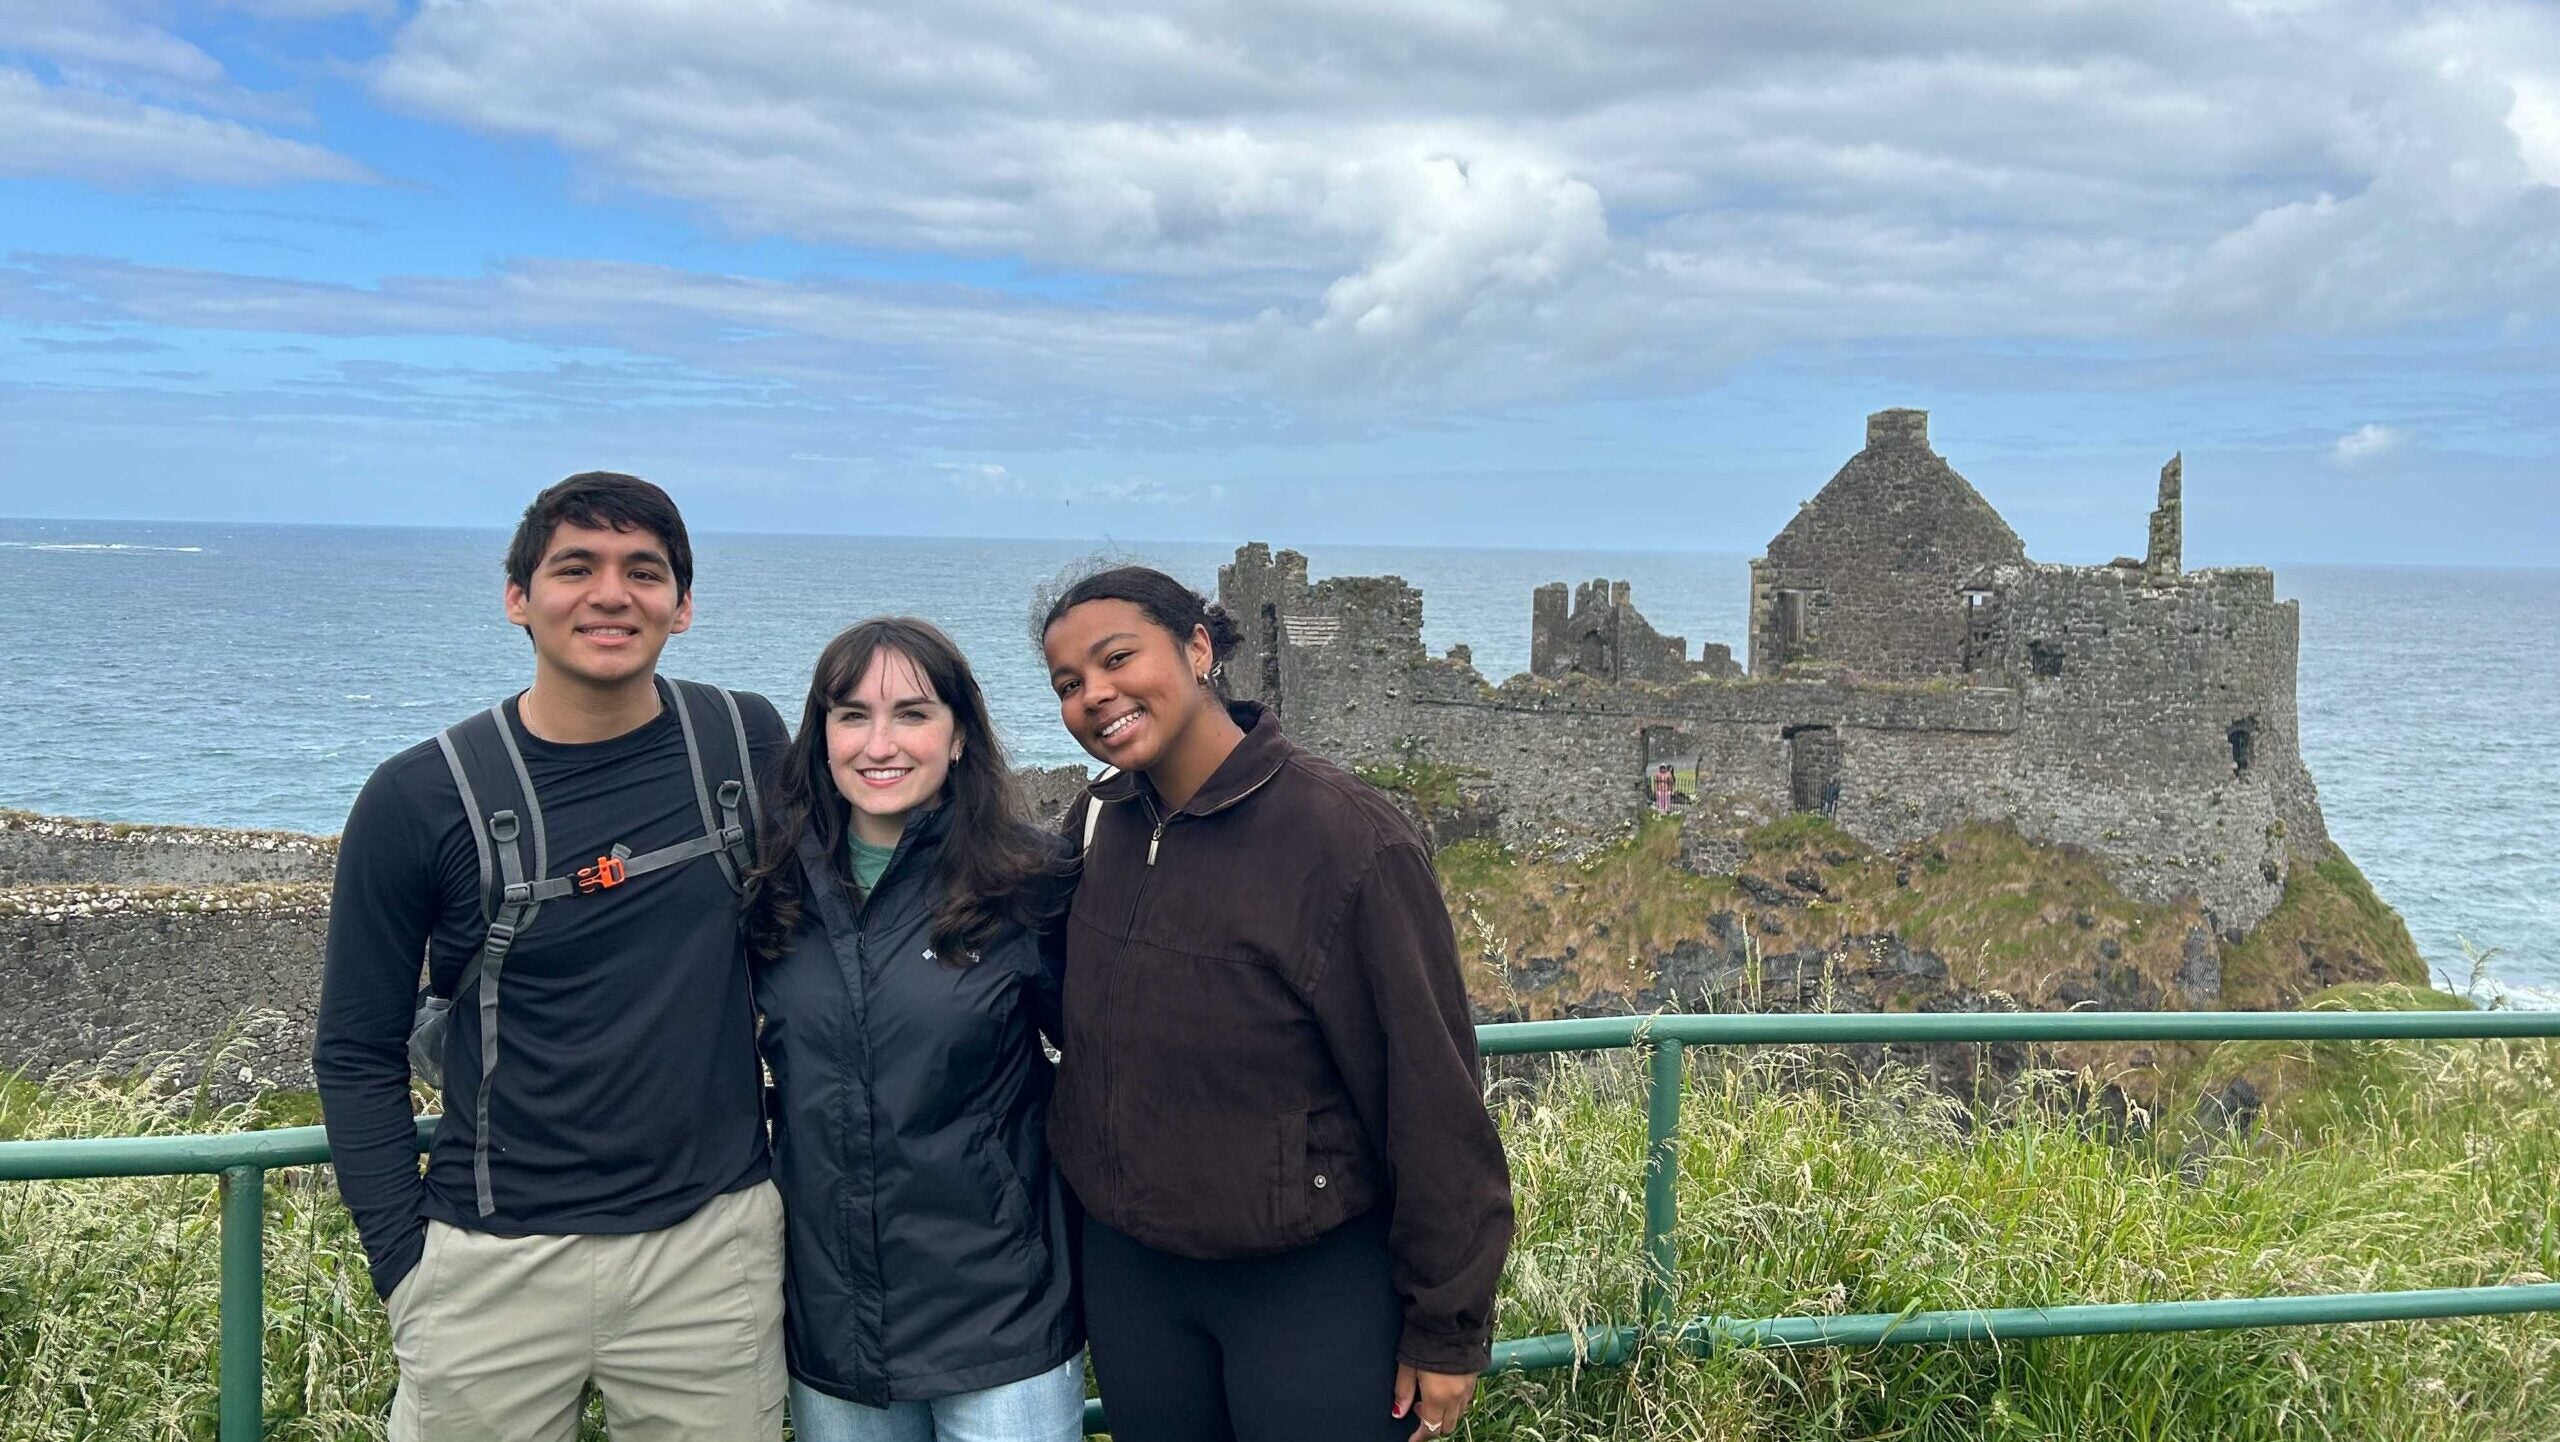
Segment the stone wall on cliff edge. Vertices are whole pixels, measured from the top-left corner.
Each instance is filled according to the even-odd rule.
[[[1667,761],[1695,806],[1732,818],[1822,811],[1870,847],[1898,848],[1976,818],[2092,851],[2127,894],[2152,901],[2197,896],[2225,938],[2252,930],[2280,901],[2291,866],[2328,848],[2315,788],[2300,758],[2294,697],[2298,614],[2263,569],[2179,570],[2180,465],[2164,467],[2143,560],[2093,568],[2034,564],[1990,505],[1926,445],[1925,413],[1888,411],[1870,417],[1869,444],[1775,541],[1755,584],[1753,677],[1628,680],[1602,644],[1583,666],[1560,586],[1532,598],[1532,638],[1559,675],[1527,674],[1492,687],[1458,647],[1436,659],[1422,647],[1420,594],[1395,577],[1310,579],[1304,556],[1249,543],[1220,574],[1220,596],[1247,636],[1229,671],[1238,693],[1273,704],[1298,742],[1347,765],[1394,765],[1420,757],[1461,771],[1494,834],[1529,847],[1626,826],[1646,804],[1645,771]],[[1779,659],[1761,644],[1772,576],[1831,599],[1804,652]],[[1592,585],[1579,598],[1593,615],[1633,599]],[[1873,618],[1924,591],[1930,602],[1896,624]]]
[[[216,1040],[229,1042],[212,1088],[223,1097],[311,1085],[308,1061],[336,840],[292,833],[106,823],[0,810],[0,1069],[34,1075],[151,1070],[170,1063],[173,1082],[194,1085]]]
[[[336,839],[286,832],[111,823],[0,810],[0,888],[45,885],[216,886],[250,882],[326,882],[333,873]]]
[[[214,1095],[228,1101],[272,1089],[305,1090],[314,1085],[309,1066],[336,853],[336,839],[279,832],[125,825],[0,811],[0,1071],[40,1077],[161,1070],[177,1086],[206,1081]],[[1051,826],[1082,791],[1086,770],[1069,766],[1017,772],[1026,806],[1041,824]],[[204,1068],[217,1041],[223,1045],[222,1065],[206,1078]]]

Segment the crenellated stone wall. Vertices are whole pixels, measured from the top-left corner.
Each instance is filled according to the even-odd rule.
[[[1869,418],[1868,444],[1776,540],[1755,571],[1751,678],[1720,674],[1644,624],[1624,583],[1542,586],[1531,599],[1532,671],[1492,687],[1464,657],[1429,658],[1420,642],[1421,596],[1395,577],[1309,580],[1305,557],[1252,543],[1221,574],[1221,601],[1246,624],[1247,644],[1228,667],[1234,693],[1272,703],[1300,743],[1349,763],[1383,765],[1425,756],[1465,774],[1500,836],[1525,845],[1609,831],[1648,804],[1647,770],[1667,761],[1701,832],[1798,811],[1821,811],[1869,846],[1904,846],[1971,819],[2006,822],[2030,837],[2086,848],[2130,895],[2150,901],[2196,897],[2226,936],[2246,932],[2274,908],[2295,859],[2325,854],[2326,830],[2300,749],[2294,692],[2299,615],[2263,569],[2179,570],[2182,466],[2164,467],[2143,560],[2100,567],[2039,566],[1970,485],[1927,447],[1925,412],[1888,410]],[[1782,592],[1801,608],[1770,629]]]

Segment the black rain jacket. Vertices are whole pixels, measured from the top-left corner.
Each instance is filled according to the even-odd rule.
[[[813,837],[800,844],[805,910],[787,954],[755,968],[763,1054],[779,1090],[774,1125],[776,1173],[787,1214],[786,1331],[789,1371],[813,1389],[869,1406],[942,1397],[1023,1379],[1056,1367],[1083,1346],[1069,1255],[1069,1216],[1043,1134],[1054,1072],[1039,1037],[1060,1031],[1058,938],[1010,925],[965,965],[934,954],[930,920],[941,895],[938,862],[950,814],[948,806],[914,819],[870,897],[858,901]],[[1071,877],[1055,880],[1060,904]]]

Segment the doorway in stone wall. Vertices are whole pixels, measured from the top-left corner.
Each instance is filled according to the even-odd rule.
[[[1842,752],[1837,730],[1829,726],[1790,726],[1782,733],[1789,750],[1790,799],[1793,811],[1829,814],[1836,806],[1840,795]]]

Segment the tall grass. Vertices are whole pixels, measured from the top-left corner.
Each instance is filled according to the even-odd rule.
[[[1680,1148],[1679,1305],[1684,1314],[1768,1315],[2473,1285],[2554,1275],[2560,1219],[2560,1049],[2541,1042],[2234,1047],[2215,1063],[2265,1079],[2281,1109],[2246,1136],[2183,1117],[2152,1118],[2133,1136],[2102,1130],[2064,1100],[2086,1088],[2035,1074],[1987,1106],[1957,1107],[1904,1078],[1859,1079],[1806,1051],[1694,1052]],[[1672,1437],[1779,1439],[2549,1438],[2560,1435],[2560,1318],[2530,1316],[2331,1328],[1992,1344],[1648,1354],[1631,1367],[1490,1378],[1466,1431],[1477,1439]],[[0,1439],[210,1437],[215,1407],[216,1202],[209,1178],[0,1185]],[[1502,1298],[1500,1331],[1509,1337],[1633,1319],[1639,1287],[1644,1082],[1631,1057],[1562,1061],[1498,1088],[1523,1222]],[[268,1241],[267,1435],[303,1439],[376,1437],[394,1375],[352,1228],[317,1168],[271,1178]],[[0,1136],[127,1134],[251,1126],[261,1114],[123,1087],[0,1088]]]
[[[151,1442],[213,1437],[217,1412],[219,1197],[214,1177],[192,1176],[0,1184],[0,1440],[123,1439]],[[374,1299],[356,1232],[323,1168],[296,1168],[268,1174],[266,1235],[266,1437],[282,1442],[379,1436],[395,1376],[384,1313]],[[141,1083],[65,1082],[42,1088],[0,1080],[0,1139],[231,1132],[284,1119],[259,1102],[213,1107],[201,1093],[174,1092],[146,1077]]]
[[[2560,1050],[2545,1042],[2301,1045],[2233,1051],[2230,1067],[2291,1072],[2285,1110],[2248,1139],[2212,1135],[2192,1118],[2166,1119],[2135,1139],[2108,1136],[2061,1100],[2084,1089],[2031,1075],[1989,1118],[1893,1077],[1808,1084],[1803,1053],[1764,1052],[1696,1074],[1683,1101],[1679,1243],[1682,1315],[1767,1316],[2307,1293],[2549,1280],[2560,1213],[2560,1117],[2551,1108]],[[1630,1369],[1498,1378],[1487,1383],[1474,1435],[1509,1438],[1654,1437],[1951,1439],[2548,1438],[2560,1435],[2560,1317],[2526,1316],[2328,1328],[1869,1348],[1657,1353]],[[1561,1068],[1523,1091],[1507,1129],[1523,1224],[1501,1311],[1505,1336],[1628,1319],[1638,1298],[1642,1076],[1624,1062]]]

